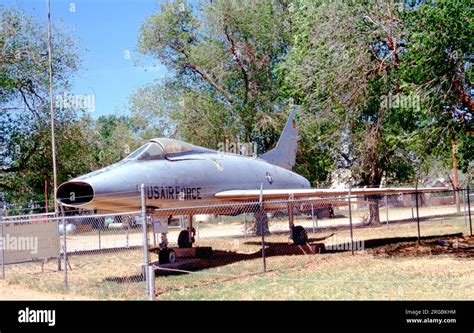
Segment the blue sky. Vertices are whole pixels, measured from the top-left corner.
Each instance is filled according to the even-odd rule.
[[[95,117],[107,114],[124,114],[129,96],[134,90],[166,75],[166,69],[156,60],[146,59],[136,51],[140,27],[147,17],[159,10],[159,1],[139,0],[51,0],[51,8],[53,24],[59,23],[78,40],[80,56],[82,62],[81,68],[73,78],[73,84],[71,93],[82,95],[95,95],[95,111],[91,114]],[[8,5],[15,4],[23,9],[29,14],[35,17],[38,22],[46,24],[47,20],[46,0],[8,1]],[[1,4],[6,0],[0,0]]]

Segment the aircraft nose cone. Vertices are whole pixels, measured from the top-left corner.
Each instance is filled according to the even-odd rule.
[[[94,189],[89,183],[81,181],[71,181],[61,184],[57,191],[57,200],[63,204],[67,205],[78,206],[91,202],[94,197]]]

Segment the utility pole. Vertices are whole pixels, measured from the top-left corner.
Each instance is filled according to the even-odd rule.
[[[51,15],[50,0],[47,0],[48,26],[48,49],[49,71],[50,97],[50,104],[51,126],[51,142],[52,150],[53,172],[53,192],[54,204],[55,212],[58,213],[58,204],[56,199],[57,185],[57,173],[56,154],[55,131],[55,120],[53,88],[52,62],[52,43],[51,20]]]

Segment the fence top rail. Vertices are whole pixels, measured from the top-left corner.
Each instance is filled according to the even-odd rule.
[[[6,220],[19,219],[29,219],[33,217],[38,217],[38,218],[54,216],[56,214],[53,212],[51,213],[43,213],[31,214],[15,215],[7,216],[3,216],[0,218],[4,221]]]
[[[46,220],[53,221],[60,220],[58,221],[67,220],[72,220],[89,218],[93,218],[112,217],[118,216],[137,215],[141,214],[141,211],[132,211],[130,212],[111,213],[103,214],[84,215],[62,216],[47,217],[39,216],[31,216],[27,219],[9,220],[4,220],[0,221],[0,223],[15,223],[34,222],[40,220]],[[14,217],[16,216],[11,216]]]

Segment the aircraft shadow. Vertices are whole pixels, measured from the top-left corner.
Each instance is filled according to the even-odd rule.
[[[213,257],[204,259],[190,258],[181,258],[174,264],[158,265],[161,267],[155,270],[156,276],[164,276],[190,274],[187,272],[195,272],[218,267],[230,265],[238,262],[252,260],[261,258],[261,250],[250,253],[241,253],[233,251],[213,250]],[[322,237],[309,239],[309,245],[301,246],[291,245],[285,242],[265,242],[266,247],[265,252],[266,257],[279,257],[295,255],[305,255],[312,254],[311,249],[311,245],[320,245],[317,249],[317,253],[327,254],[345,252],[351,251],[347,244],[333,244],[330,249],[325,248],[320,242],[334,235],[333,234]],[[368,249],[377,248],[389,245],[404,243],[409,243],[416,244],[418,237],[393,237],[391,238],[385,238],[369,239],[364,241],[364,249]],[[105,281],[120,283],[138,282],[143,280],[142,274],[138,274],[133,276],[111,277],[106,278]],[[422,241],[427,242],[445,238],[462,237],[462,233],[440,235],[420,237]],[[259,245],[262,243],[255,241],[251,241],[243,244],[252,245]],[[156,261],[153,265],[157,266]]]

